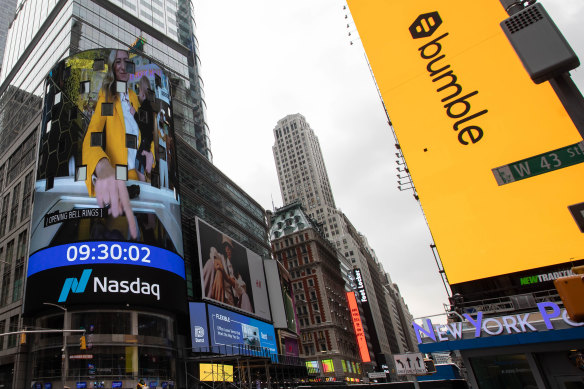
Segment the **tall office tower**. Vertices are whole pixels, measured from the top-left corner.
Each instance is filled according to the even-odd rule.
[[[398,334],[398,338],[400,353],[411,352],[417,352],[418,350],[417,340],[412,326],[413,318],[405,301],[401,295],[399,288],[396,284],[392,282],[390,275],[386,272],[384,276],[384,285],[389,292],[391,303],[392,313],[394,318],[393,323],[395,328],[395,333]]]
[[[13,19],[16,9],[17,0],[5,0],[0,3],[0,68],[1,68],[3,56],[4,56],[4,49],[6,41],[7,34],[9,26]]]
[[[318,139],[303,115],[294,113],[279,120],[273,131],[275,140],[273,151],[284,206],[299,200],[310,218],[314,218],[317,222],[322,223],[326,238],[339,238],[342,231],[342,219],[336,208],[322,153]],[[352,267],[348,258],[341,257],[340,264],[341,273],[349,284],[348,276]]]
[[[366,317],[376,361],[380,366],[388,363],[390,354],[399,352],[396,330],[400,328],[393,325],[396,319],[392,317],[391,299],[388,290],[383,286],[382,267],[373,250],[369,246],[365,237],[357,231],[345,214],[336,207],[318,139],[302,114],[293,114],[280,119],[273,131],[275,140],[273,151],[283,201],[285,206],[295,201],[300,201],[310,217],[323,224],[323,231],[326,239],[330,240],[340,255],[340,270],[343,276],[353,277],[353,269],[358,269],[368,296],[368,300],[363,308]]]
[[[356,318],[361,322],[357,307],[350,307],[345,291],[345,282],[339,271],[339,254],[330,241],[326,239],[320,225],[308,216],[298,201],[276,210],[271,218],[270,237],[274,254],[277,260],[281,262],[290,274],[300,333],[300,356],[305,357],[310,376],[342,381],[353,381],[362,377],[363,372],[368,369],[362,369],[363,363],[368,364],[371,358],[361,324],[359,324],[359,334],[353,331],[352,317],[354,318],[353,308],[357,309]]]
[[[325,222],[327,215],[331,215],[336,208],[331,188],[318,139],[302,114],[293,114],[279,120],[273,131],[276,141],[273,150],[283,200],[284,204],[289,204],[298,199],[304,206],[310,216],[321,222]]]
[[[192,274],[185,275],[182,248],[180,205],[176,194],[177,178],[168,167],[176,161],[173,147],[181,147],[168,139],[169,120],[186,154],[199,152],[198,158],[211,160],[211,153],[204,116],[196,43],[190,0],[139,1],[75,0],[21,0],[7,35],[4,59],[0,77],[0,204],[0,333],[36,328],[70,329],[78,332],[0,337],[0,382],[10,388],[75,386],[75,381],[87,382],[90,376],[109,385],[135,386],[137,377],[150,377],[159,384],[177,381],[177,357],[183,355],[186,346],[184,314],[179,313],[186,305],[186,283],[170,283],[179,296],[184,288],[184,297],[165,300],[164,281],[188,277],[192,288]],[[156,218],[158,210],[142,215],[139,206],[135,214],[140,232],[129,232],[136,243],[152,238],[153,247],[110,243],[120,239],[121,230],[101,225],[93,218],[65,223],[65,219],[82,215],[81,211],[43,221],[43,216],[88,207],[76,191],[95,184],[98,178],[87,171],[83,161],[71,157],[80,153],[79,130],[87,127],[91,114],[87,110],[97,106],[98,94],[106,70],[115,68],[107,56],[117,53],[131,56],[133,62],[127,61],[125,71],[147,79],[155,95],[146,97],[167,114],[158,120],[160,133],[151,184],[137,192],[146,206],[149,194],[166,193],[163,197],[150,197],[167,203],[159,208],[175,218]],[[74,262],[80,246],[86,258],[108,260],[114,257],[126,260],[141,260],[145,266],[135,266],[128,273],[120,267],[106,275],[108,264],[91,262],[92,268],[67,267],[57,262],[64,257]],[[260,226],[245,235],[245,216],[234,222],[243,235],[232,234],[242,241],[255,238],[268,251],[262,209],[251,205]],[[227,219],[225,209],[210,212],[204,204],[191,205],[200,213],[212,213],[216,219]],[[161,255],[178,266],[164,271],[153,265]],[[35,192],[35,211],[45,206],[46,214],[33,221],[31,205]],[[91,147],[107,148],[106,137],[91,137]],[[58,241],[67,243],[65,257],[48,253],[59,246]],[[108,109],[119,109],[103,102],[100,120],[110,121]],[[127,137],[124,149],[137,148],[136,135]],[[29,254],[39,259],[50,267],[34,268]],[[125,92],[129,98],[136,97],[139,88],[136,79],[130,82],[136,93]],[[86,331],[85,346],[92,351],[80,350],[81,331]],[[88,298],[85,304],[75,304],[75,298]],[[116,177],[122,179],[124,172],[116,167]],[[105,242],[101,248],[94,247],[96,239]],[[172,99],[172,113],[164,102]],[[135,300],[150,295],[150,302]],[[23,301],[25,280],[27,303]],[[88,243],[71,243],[71,239]],[[198,276],[198,268],[190,270]]]
[[[0,104],[0,117],[5,117],[5,107],[17,90],[28,93],[27,97],[20,96],[23,104],[37,96],[42,96],[40,82],[58,60],[77,52],[100,47],[127,48],[135,45],[137,49],[143,48],[143,53],[174,72],[172,87],[176,102],[174,122],[176,130],[195,148],[208,159],[212,160],[208,127],[206,123],[197,42],[194,32],[194,21],[190,1],[182,0],[139,1],[134,0],[21,0],[14,19],[8,32],[4,61],[0,77],[2,86]],[[19,129],[11,125],[7,132],[5,127],[0,128],[0,144],[4,149]],[[30,116],[30,109],[26,108],[26,116]]]

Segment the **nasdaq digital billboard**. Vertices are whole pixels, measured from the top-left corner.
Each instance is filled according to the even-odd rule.
[[[32,221],[25,302],[25,312],[29,313],[41,308],[44,302],[66,305],[113,304],[157,306],[165,309],[186,310],[179,302],[186,292],[180,209],[177,188],[176,163],[169,77],[162,68],[132,51],[109,49],[97,49],[78,53],[59,62],[49,73],[46,80]]]
[[[194,351],[205,347],[208,340],[211,346],[228,346],[218,348],[226,353],[233,354],[244,351],[251,352],[256,349],[266,349],[272,354],[277,354],[277,343],[273,325],[261,321],[256,319],[209,304],[201,303],[189,303],[191,324],[192,346]],[[208,312],[205,316],[205,305]]]
[[[508,17],[498,0],[471,2],[460,0],[435,2],[430,0],[410,1],[348,0],[349,6],[390,118],[450,283],[454,284],[567,262],[584,257],[584,238],[568,207],[584,202],[584,172],[582,139],[548,82],[534,85],[498,24]]]
[[[197,217],[196,221],[197,229],[202,293],[202,297],[257,316],[267,320],[271,320],[270,310],[263,261],[261,257],[243,246],[224,233],[212,227]]]

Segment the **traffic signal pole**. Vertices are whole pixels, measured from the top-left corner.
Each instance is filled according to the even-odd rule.
[[[549,80],[550,84],[554,90],[567,113],[584,140],[584,98],[568,72],[566,72]],[[530,5],[536,2],[536,0],[523,1],[515,0],[499,0],[509,16],[511,16],[524,9],[526,5]]]

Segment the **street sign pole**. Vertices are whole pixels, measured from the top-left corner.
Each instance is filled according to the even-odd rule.
[[[491,169],[499,186],[525,179],[584,162],[584,141],[534,156]]]

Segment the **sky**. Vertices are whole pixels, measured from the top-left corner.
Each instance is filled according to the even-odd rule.
[[[365,235],[386,270],[397,284],[414,318],[442,313],[448,297],[430,246],[433,242],[419,202],[414,199],[411,191],[398,191],[395,141],[351,17],[342,0],[193,0],[202,68],[202,73],[214,164],[266,209],[283,206],[272,151],[274,141],[273,130],[278,120],[289,114],[302,113],[319,139],[336,204],[348,217],[356,228]],[[584,0],[548,0],[541,2],[584,63]],[[571,73],[582,91],[584,84],[584,66]]]

